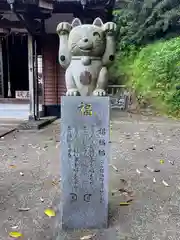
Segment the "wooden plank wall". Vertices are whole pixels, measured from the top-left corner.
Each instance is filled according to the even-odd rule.
[[[44,105],[53,105],[60,104],[60,97],[64,95],[65,95],[66,90],[65,83],[65,74],[64,76],[65,70],[61,68],[58,62],[58,37],[55,35],[47,35],[47,36],[43,41],[43,48],[42,46],[43,52],[43,69],[44,89]]]

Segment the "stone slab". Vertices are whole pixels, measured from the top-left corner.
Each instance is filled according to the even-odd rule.
[[[62,97],[61,118],[61,168],[62,190],[61,215],[62,227],[64,229],[100,228],[107,227],[108,219],[108,172],[109,150],[109,116],[110,102],[109,97],[79,97]]]

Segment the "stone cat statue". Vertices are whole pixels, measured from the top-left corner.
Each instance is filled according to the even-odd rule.
[[[116,30],[116,24],[112,22],[108,22],[104,24],[100,18],[96,18],[92,24],[82,24],[79,18],[75,18],[71,25],[67,22],[62,22],[58,24],[57,29],[57,33],[59,36],[59,62],[61,66],[66,68],[65,78],[67,91],[65,96],[76,96],[80,95],[84,96],[88,96],[92,95],[97,96],[105,96],[106,94],[105,89],[107,85],[108,81],[108,76],[107,65],[114,60],[115,48],[114,34]]]

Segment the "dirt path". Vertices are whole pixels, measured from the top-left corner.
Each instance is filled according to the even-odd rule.
[[[180,192],[180,124],[172,121],[159,119],[159,121],[147,120],[143,120],[139,123],[137,119],[132,117],[128,119],[122,117],[120,120],[116,118],[112,126],[113,129],[111,137],[111,163],[119,170],[117,171],[111,166],[109,167],[110,173],[110,191],[109,195],[110,209],[110,225],[108,230],[84,232],[78,232],[66,234],[62,233],[57,239],[60,240],[77,240],[84,235],[95,232],[96,236],[92,239],[105,240],[129,240],[133,239],[138,240],[176,240],[180,239],[180,212],[179,208]],[[44,214],[44,210],[49,207],[57,211],[58,202],[60,197],[59,168],[59,122],[57,121],[46,129],[42,130],[38,133],[28,132],[20,132],[9,134],[5,138],[0,140],[0,152],[1,156],[0,167],[0,240],[7,240],[9,231],[18,231],[25,235],[23,239],[30,240],[56,239],[57,223],[59,215],[54,218],[49,218]],[[127,200],[132,200],[128,206],[120,206],[120,202]],[[20,211],[20,208],[29,208],[29,211]],[[151,172],[153,168],[159,172]],[[128,194],[122,191],[128,190]],[[150,169],[144,167],[146,164]],[[169,187],[165,186],[167,182]]]

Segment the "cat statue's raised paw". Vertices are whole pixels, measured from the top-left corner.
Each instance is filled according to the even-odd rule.
[[[62,67],[66,68],[65,78],[67,91],[66,94],[68,96],[79,96],[77,95],[87,96],[91,95],[98,96],[105,96],[106,94],[105,89],[107,85],[108,81],[108,76],[107,65],[114,60],[115,49],[115,45],[114,34],[116,30],[116,24],[112,22],[108,22],[104,24],[100,18],[96,18],[92,24],[82,24],[78,18],[75,18],[71,25],[67,22],[62,22],[58,24],[57,28],[57,32],[59,36],[59,61]]]

